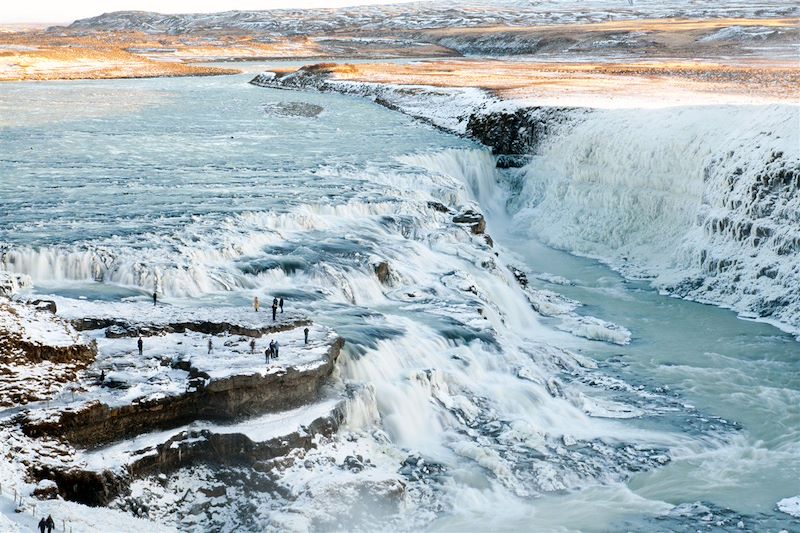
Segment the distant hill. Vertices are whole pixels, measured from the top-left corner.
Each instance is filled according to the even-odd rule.
[[[501,26],[528,26],[532,25],[580,23],[649,18],[771,18],[800,16],[800,7],[780,0],[743,0],[696,2],[685,0],[572,0],[562,1],[504,0],[458,3],[439,0],[404,4],[376,5],[331,9],[281,9],[261,11],[231,11],[207,14],[162,14],[153,12],[131,11],[114,12],[76,21],[67,28],[74,31],[109,30],[141,31],[151,33],[181,34],[191,32],[227,32],[260,33],[285,36],[347,32],[372,32],[384,30],[419,30],[460,27]]]

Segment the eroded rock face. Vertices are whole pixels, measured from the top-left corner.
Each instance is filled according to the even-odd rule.
[[[391,280],[391,270],[387,261],[383,261],[372,265],[376,275],[380,282],[386,285],[390,284]]]
[[[168,474],[186,466],[200,463],[230,466],[255,466],[259,463],[288,455],[292,450],[313,448],[319,436],[332,436],[344,421],[344,409],[341,404],[328,414],[320,417],[294,431],[274,436],[262,441],[254,440],[245,434],[233,432],[227,433],[208,430],[184,431],[154,446],[137,451],[134,460],[117,468],[98,471],[77,467],[34,467],[31,472],[35,478],[54,482],[60,497],[92,506],[104,506],[117,497],[129,492],[131,482],[135,479],[151,475]]]
[[[164,335],[170,333],[183,333],[190,331],[211,335],[225,334],[259,338],[263,336],[282,331],[286,331],[312,324],[309,320],[304,318],[259,326],[250,326],[220,321],[201,320],[195,321],[181,321],[166,323],[131,322],[123,319],[100,317],[85,317],[71,321],[72,325],[79,331],[105,329],[107,338],[115,338]]]
[[[76,378],[78,372],[84,369],[94,361],[97,354],[96,345],[86,340],[67,322],[57,317],[45,306],[6,301],[0,303],[0,378],[0,406],[12,406],[51,398],[54,394]]]
[[[469,225],[470,229],[473,234],[479,235],[485,233],[486,224],[484,216],[480,213],[473,210],[467,210],[460,213],[453,218],[453,222],[459,224],[464,224]]]
[[[264,375],[239,375],[212,381],[203,386],[204,380],[198,380],[199,388],[176,397],[165,397],[112,408],[100,402],[93,402],[78,410],[63,411],[57,418],[28,420],[23,421],[23,431],[30,437],[37,438],[47,436],[63,437],[74,445],[90,447],[130,437],[153,430],[174,428],[199,419],[225,421],[271,412],[282,411],[315,401],[333,369],[345,341],[339,337],[330,348],[323,364],[309,369],[299,370],[291,367],[283,372]]]
[[[575,114],[567,108],[545,107],[534,107],[530,108],[521,108],[511,112],[473,113],[469,118],[465,132],[471,137],[492,149],[493,154],[504,156],[497,162],[503,167],[511,167],[524,166],[527,162],[527,158],[549,134],[553,127],[571,120]]]

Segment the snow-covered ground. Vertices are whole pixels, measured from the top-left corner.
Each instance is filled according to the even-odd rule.
[[[192,309],[162,304],[156,307],[139,302],[90,302],[54,296],[59,306],[59,317],[25,304],[11,302],[1,303],[0,329],[27,341],[60,347],[95,341],[99,352],[96,361],[76,379],[74,384],[46,402],[30,404],[25,412],[26,421],[35,424],[58,420],[60,413],[100,402],[112,408],[183,395],[199,385],[178,361],[185,362],[202,375],[206,384],[232,377],[283,375],[289,372],[309,372],[329,362],[330,350],[338,335],[328,328],[310,323],[297,313],[285,313],[274,323],[265,311],[241,310],[236,308]],[[173,447],[188,446],[210,434],[240,434],[257,444],[300,432],[321,418],[330,417],[340,404],[340,399],[330,399],[284,412],[276,412],[227,424],[198,421],[171,429],[146,433],[90,450],[81,450],[51,438],[30,439],[15,422],[16,409],[5,411],[0,420],[1,441],[0,454],[13,454],[14,458],[0,466],[0,525],[4,531],[25,531],[33,529],[41,515],[51,514],[70,531],[95,531],[99,529],[126,531],[173,531],[170,527],[106,509],[82,511],[84,506],[58,499],[40,501],[32,495],[34,490],[47,488],[47,482],[31,483],[26,472],[28,466],[101,472],[110,471],[124,477],[130,464],[157,452],[157,447],[171,441]],[[143,353],[138,354],[137,337],[108,338],[102,329],[77,333],[65,320],[86,318],[107,319],[150,327],[189,322],[225,323],[255,330],[269,326],[277,328],[261,338],[236,335],[209,335],[192,331],[159,334],[143,338]],[[39,384],[32,374],[46,362],[22,365],[28,370],[19,380],[34,389],[59,380],[59,373],[50,370]],[[264,353],[269,341],[279,342],[279,356],[267,361]],[[309,341],[305,344],[303,327],[309,327]],[[49,390],[42,390],[39,395],[43,401]]]
[[[498,25],[517,26],[539,24],[568,24],[652,18],[789,17],[799,15],[797,6],[774,0],[715,2],[698,3],[685,0],[639,0],[629,3],[612,0],[568,1],[550,0],[542,2],[531,2],[524,0],[493,0],[489,2],[461,2],[433,1],[314,10],[286,9],[263,11],[234,11],[204,14],[165,14],[129,11],[110,13],[74,22],[69,28],[76,29],[93,28],[111,30],[126,30],[139,29],[150,32],[164,32],[177,33],[215,29],[235,29],[285,35],[302,35],[348,29],[366,31],[379,29],[414,30],[448,27],[474,27]]]
[[[80,336],[68,323],[54,318],[52,313],[37,308],[33,306],[0,299],[0,331],[24,343],[57,347],[64,347],[83,342]]]

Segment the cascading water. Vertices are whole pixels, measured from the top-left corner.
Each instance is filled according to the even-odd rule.
[[[281,529],[459,529],[618,530],[626,519],[641,529],[674,510],[671,504],[707,500],[736,509],[736,517],[768,513],[721,484],[708,483],[709,498],[668,489],[693,479],[681,473],[688,463],[711,468],[704,458],[741,455],[762,441],[747,487],[766,473],[785,487],[792,472],[796,431],[781,439],[751,422],[761,417],[756,406],[748,404],[745,429],[721,419],[720,391],[708,385],[724,382],[711,363],[704,383],[692,380],[698,347],[742,364],[743,383],[730,393],[755,398],[752,388],[762,387],[774,408],[782,397],[790,407],[775,411],[780,427],[797,427],[797,363],[787,356],[795,342],[765,325],[742,322],[720,310],[665,299],[643,287],[626,285],[601,265],[535,246],[535,239],[607,259],[652,250],[651,240],[680,244],[693,226],[705,189],[696,174],[714,166],[702,149],[643,184],[625,173],[630,166],[592,115],[535,159],[519,192],[512,176],[498,172],[489,152],[366,102],[330,94],[298,94],[266,90],[222,79],[143,81],[176,98],[155,99],[133,114],[125,107],[102,117],[61,119],[47,126],[18,124],[0,131],[12,155],[0,161],[7,180],[0,182],[2,268],[32,276],[38,292],[80,304],[80,297],[106,298],[121,306],[145,298],[156,284],[167,305],[249,305],[253,295],[284,293],[289,305],[330,326],[347,339],[335,392],[349,396],[344,429],[301,457],[275,463],[258,498],[226,501],[227,515],[207,527],[248,528],[236,517],[246,513],[249,523]],[[263,116],[264,100],[302,99],[326,109],[319,117]],[[466,208],[484,212],[495,245],[452,219]],[[109,148],[87,165],[70,142],[76,135],[103,138]],[[663,152],[637,156],[641,166],[681,151],[668,142],[680,127],[663,133]],[[183,512],[151,499],[152,513],[179,526]],[[730,334],[706,335],[695,318],[710,315]],[[48,150],[24,156],[31,130],[47,139]],[[742,355],[744,351],[773,354],[767,372]],[[363,493],[386,493],[385,507],[359,501]],[[633,241],[607,239],[617,225],[633,232]],[[34,225],[29,202],[40,212],[53,211],[53,219]],[[66,197],[43,186],[58,171]],[[656,231],[644,218],[660,216],[672,226]],[[115,86],[132,90],[133,82],[97,82],[112,93]],[[192,150],[178,124],[192,120]],[[678,331],[687,339],[676,346],[660,337]],[[575,224],[592,207],[592,229]],[[787,495],[764,489],[769,505]],[[603,162],[616,159],[615,173],[601,173]],[[761,344],[740,350],[734,337]],[[357,457],[365,470],[344,471]],[[389,271],[382,281],[375,274],[379,263]],[[598,146],[586,154],[584,141],[590,137]],[[781,523],[772,513],[758,524]],[[182,472],[188,482],[206,473]],[[666,519],[694,524],[679,513]],[[659,193],[633,194],[627,186]],[[586,165],[569,163],[580,152]],[[145,127],[155,135],[143,138],[137,133]],[[631,131],[627,150],[637,147]]]

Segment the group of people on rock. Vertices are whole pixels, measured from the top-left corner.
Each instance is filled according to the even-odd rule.
[[[265,357],[267,362],[278,357],[279,349],[279,342],[275,339],[271,340],[267,349],[265,349]],[[273,320],[276,320],[276,315],[279,308],[282,314],[284,311],[284,299],[275,297],[271,307]],[[140,334],[137,343],[138,350],[140,357],[143,353],[143,340]],[[254,309],[257,313],[260,308],[260,302],[258,296],[255,296],[253,302]],[[308,345],[309,337],[309,327],[304,327],[304,343]],[[249,344],[251,353],[255,353],[256,349],[256,340],[252,338]],[[213,352],[213,342],[211,337],[209,337],[207,345],[209,355]],[[157,293],[153,292],[153,304],[157,305]]]
[[[279,308],[281,313],[285,312],[284,311],[284,299],[275,297],[273,300],[271,308],[273,321],[276,320],[277,312]],[[258,297],[259,296],[255,296],[253,302],[255,312],[259,312],[260,306],[260,301]]]
[[[269,363],[270,358],[277,358],[278,356],[279,344],[277,340],[271,340],[268,348],[264,351],[267,356],[267,360]],[[137,343],[138,350],[140,357],[143,353],[143,340],[140,334]],[[209,337],[207,344],[208,354],[212,353],[214,347],[212,337]],[[308,345],[310,329],[306,326],[303,331],[304,333],[304,343]],[[255,353],[256,345],[256,341],[254,337],[249,344],[251,353]]]

